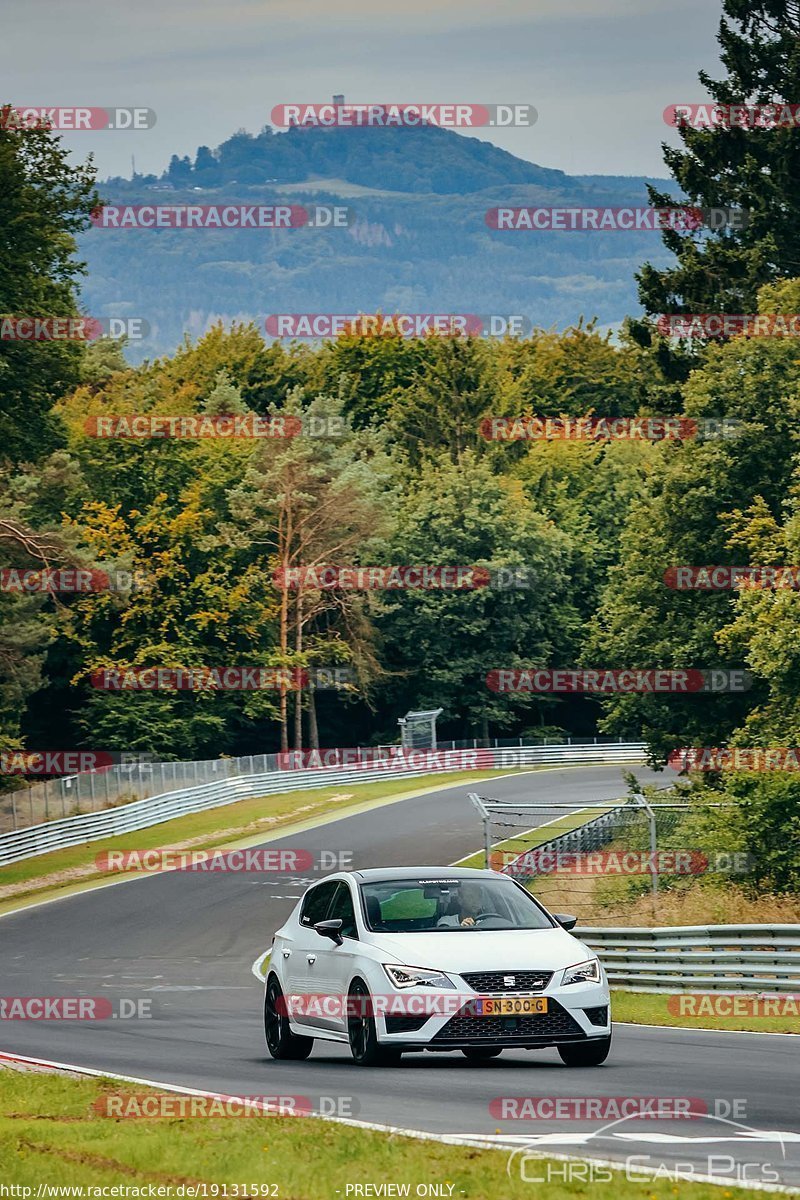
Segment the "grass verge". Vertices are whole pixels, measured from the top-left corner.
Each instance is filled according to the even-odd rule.
[[[0,868],[0,913],[19,906],[21,901],[80,890],[122,875],[118,872],[97,869],[95,857],[104,851],[165,848],[206,849],[239,846],[244,840],[254,844],[299,821],[311,822],[390,799],[398,799],[467,782],[474,782],[510,774],[507,770],[436,773],[412,778],[389,778],[363,784],[304,789],[246,800],[178,818],[135,832],[37,856]],[[553,768],[519,768],[519,773]],[[476,840],[480,837],[476,815]]]
[[[677,995],[638,993],[614,989],[611,993],[613,1021],[637,1024],[669,1026],[692,1029],[732,1030],[769,1033],[800,1034],[800,999],[787,999],[782,1006],[784,1013],[789,1006],[787,1015],[771,1016],[770,1000],[766,999],[759,1000],[756,994],[737,992],[734,998],[742,1012],[729,1016],[706,1010],[716,1007],[715,993]],[[684,1015],[695,1011],[699,1015]],[[748,1011],[754,1005],[756,1012]]]
[[[506,1174],[508,1152],[439,1144],[300,1117],[110,1119],[98,1114],[93,1106],[111,1091],[141,1094],[144,1090],[111,1081],[0,1069],[0,1145],[4,1149],[2,1183],[31,1188],[34,1197],[40,1184],[55,1186],[163,1186],[167,1197],[178,1197],[180,1184],[247,1185],[252,1196],[256,1187],[275,1186],[259,1193],[285,1200],[345,1200],[348,1184],[406,1184],[412,1197],[419,1185],[441,1185],[439,1195],[459,1200],[531,1200],[531,1184],[520,1179],[519,1170]],[[593,1200],[673,1200],[678,1193],[687,1200],[720,1200],[720,1190],[712,1185],[660,1179],[635,1184],[616,1172],[611,1181],[591,1183]],[[547,1185],[548,1200],[586,1195],[587,1185],[554,1181]],[[735,1188],[725,1189],[726,1200],[749,1200],[751,1193]]]

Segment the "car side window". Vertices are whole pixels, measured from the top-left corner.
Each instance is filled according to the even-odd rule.
[[[342,919],[341,935],[346,937],[357,938],[357,929],[352,895],[350,889],[346,883],[340,881],[328,913],[327,919],[331,920]]]
[[[300,917],[300,924],[306,927],[312,927],[317,923],[325,919],[327,914],[330,903],[337,886],[337,881],[328,881],[311,888],[303,900]]]

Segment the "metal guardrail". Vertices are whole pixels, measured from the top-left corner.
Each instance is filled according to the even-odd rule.
[[[359,783],[400,776],[411,777],[432,773],[481,769],[510,769],[520,766],[630,762],[644,759],[645,747],[641,742],[579,745],[552,745],[465,750],[415,751],[343,767],[288,769],[231,777],[195,787],[182,788],[112,808],[55,820],[0,835],[0,866],[56,850],[116,836],[162,823],[183,815],[230,804],[245,799],[333,785]]]
[[[575,934],[597,952],[607,972],[611,986],[639,992],[755,992],[800,994],[800,924],[767,925],[766,924],[641,928],[576,928]]]
[[[187,761],[154,761],[148,756],[131,752],[121,754],[121,761],[109,767],[70,776],[47,778],[20,788],[0,793],[0,834],[53,820],[95,812],[185,788],[196,787],[234,777],[286,769],[287,753],[264,753],[237,757]],[[549,743],[536,739],[494,739],[489,745],[474,739],[463,741],[439,741],[439,750],[476,750],[480,748],[517,750],[532,747],[549,747]],[[350,757],[338,765],[345,766],[357,755],[370,756],[384,751],[387,755],[398,752],[398,745],[347,750]],[[568,737],[554,740],[553,747],[610,743],[610,739]],[[333,749],[321,753],[341,755],[345,752]]]

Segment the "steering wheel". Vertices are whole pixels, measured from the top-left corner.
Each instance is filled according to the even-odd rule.
[[[489,919],[494,918],[506,921],[509,919],[496,912],[484,912],[475,918],[476,923]]]

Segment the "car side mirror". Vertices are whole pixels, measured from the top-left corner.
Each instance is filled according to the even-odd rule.
[[[561,927],[568,931],[572,929],[576,926],[578,918],[576,916],[569,914],[557,914],[553,914],[555,919]]]
[[[319,922],[314,925],[314,929],[320,936],[330,938],[336,945],[340,945],[344,942],[341,933],[343,923],[342,919],[334,919]]]

